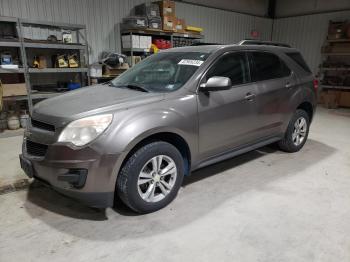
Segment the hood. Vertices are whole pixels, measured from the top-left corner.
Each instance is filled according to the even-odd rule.
[[[106,85],[95,85],[88,87],[82,88],[78,90],[68,92],[64,94],[51,98],[45,100],[39,103],[34,107],[33,114],[33,118],[51,123],[56,119],[66,118],[71,119],[78,118],[94,114],[102,113],[107,111],[124,110],[129,108],[162,100],[164,98],[164,94],[158,93],[149,93],[126,89],[118,88]]]

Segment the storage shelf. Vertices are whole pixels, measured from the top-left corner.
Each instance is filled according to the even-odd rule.
[[[184,38],[199,39],[203,39],[204,37],[204,36],[200,34],[188,33],[173,33],[173,36],[176,37]]]
[[[340,56],[344,55],[345,56],[349,56],[350,54],[349,52],[339,53],[340,52],[334,53],[336,52],[332,53],[322,53],[323,55],[336,56]]]
[[[131,50],[134,52],[148,52],[151,50],[147,48],[143,49],[145,48],[122,48],[123,51],[127,52],[131,52]]]
[[[28,71],[30,73],[73,73],[84,72],[88,72],[88,68],[45,68],[41,69],[35,68],[29,68]]]
[[[20,73],[24,73],[24,69],[23,68],[9,69],[4,68],[0,68],[0,74],[4,73],[8,74],[8,73],[12,74],[13,73],[15,74]]]
[[[324,71],[350,71],[350,67],[343,67],[345,68],[339,67],[325,67],[321,69]]]
[[[56,49],[85,49],[86,47],[85,45],[77,44],[72,44],[48,43],[43,43],[29,42],[25,42],[24,45],[24,47],[29,48],[37,48]]]
[[[350,42],[350,39],[327,39],[326,42],[333,43]]]
[[[327,85],[321,85],[322,88],[333,89],[337,89],[350,90],[350,86],[341,86]]]
[[[77,24],[59,23],[54,22],[50,22],[36,21],[25,19],[20,19],[20,22],[25,25],[42,26],[40,27],[51,28],[59,28],[72,30],[76,30],[85,29],[86,27],[85,25]]]
[[[122,29],[122,34],[131,34],[129,33],[136,34],[148,35],[163,36],[170,36],[186,38],[199,39],[205,38],[204,37],[204,36],[200,34],[188,33],[180,33],[169,31],[156,30],[142,29],[124,29],[123,31]]]
[[[2,41],[4,40],[0,41],[0,47],[19,47],[21,46],[20,42],[16,41]]]
[[[83,87],[86,82],[90,84],[89,70],[86,68],[89,63],[88,47],[86,25],[50,22],[40,21],[10,17],[0,16],[0,21],[5,22],[13,22],[17,30],[15,38],[0,38],[0,47],[15,47],[19,49],[18,58],[22,63],[23,68],[10,69],[6,68],[0,68],[1,77],[5,74],[9,73],[13,74],[18,73],[23,73],[27,88],[29,93],[28,95],[9,97],[4,97],[4,101],[27,101],[29,110],[29,112],[32,112],[33,106],[33,100],[38,99],[43,99],[61,94],[62,93],[42,92],[32,92],[31,74],[58,73],[75,73],[80,74],[79,81]],[[29,67],[28,58],[32,58],[39,50],[54,51],[75,50],[80,53],[79,64],[84,68],[47,68],[41,69]],[[76,34],[77,43],[70,44],[61,42],[60,41],[54,42],[34,40],[24,38],[24,29],[39,28],[47,29],[49,35],[51,29],[63,31],[64,30],[68,30],[75,34]]]

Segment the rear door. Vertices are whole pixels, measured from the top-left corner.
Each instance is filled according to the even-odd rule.
[[[249,53],[252,81],[257,84],[256,103],[256,109],[257,117],[256,119],[259,123],[260,129],[257,133],[258,138],[262,138],[281,134],[285,116],[288,110],[288,102],[290,93],[289,91],[296,83],[296,78],[289,67],[286,64],[277,54],[265,51],[250,51]]]

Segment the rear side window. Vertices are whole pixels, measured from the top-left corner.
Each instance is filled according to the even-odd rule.
[[[309,68],[301,54],[297,52],[289,52],[291,53],[286,53],[286,55],[290,57],[293,60],[307,72],[311,73],[311,72],[310,68]]]
[[[247,83],[249,80],[248,66],[247,59],[245,53],[230,53],[222,56],[210,69],[207,74],[206,78],[209,79],[210,77],[217,76],[227,77],[231,79],[232,85],[237,85]]]
[[[286,77],[290,75],[291,73],[290,69],[286,65],[279,57],[271,53],[265,52],[251,52],[252,69],[253,67],[252,74],[252,81],[260,81],[279,78]]]

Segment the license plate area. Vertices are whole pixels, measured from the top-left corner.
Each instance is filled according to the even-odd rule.
[[[32,178],[34,175],[34,171],[33,166],[31,162],[32,161],[30,161],[22,156],[21,154],[19,157],[20,161],[20,165],[22,169],[29,178]]]

